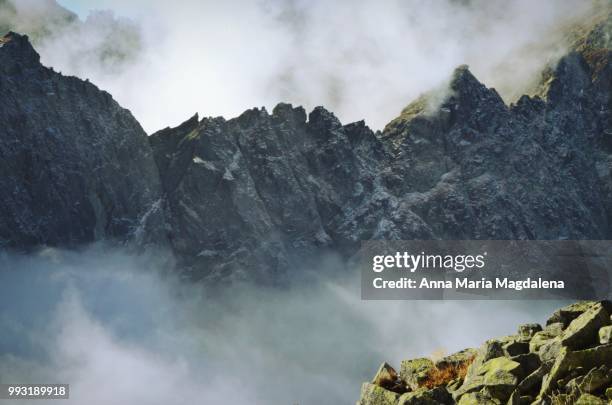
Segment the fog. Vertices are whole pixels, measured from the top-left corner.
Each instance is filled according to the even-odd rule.
[[[48,28],[36,43],[43,62],[65,73],[89,79],[112,94],[124,106],[130,109],[148,132],[179,123],[198,112],[203,116],[235,116],[254,106],[272,107],[281,101],[302,105],[309,109],[321,104],[333,111],[345,122],[364,119],[373,128],[380,129],[420,94],[443,83],[457,65],[468,64],[481,81],[496,88],[509,103],[538,81],[540,71],[566,53],[563,29],[592,12],[595,2],[578,0],[507,1],[469,0],[442,0],[434,2],[419,0],[352,1],[296,0],[236,0],[228,2],[189,0],[179,2],[132,0],[60,0],[61,4],[79,11],[81,21],[52,18],[63,14],[53,9],[51,0],[8,0],[17,8],[19,17],[9,19],[16,29],[30,32],[43,25]]]
[[[401,359],[439,354],[478,345],[488,338],[513,333],[519,323],[542,320],[560,303],[544,302],[432,302],[360,301],[358,273],[349,269],[334,269],[335,277],[325,267],[340,266],[337,261],[325,259],[315,272],[305,271],[286,289],[246,285],[223,289],[212,294],[200,286],[182,282],[167,270],[170,262],[161,252],[138,254],[97,245],[79,253],[48,249],[29,256],[3,254],[0,260],[0,375],[0,383],[69,383],[71,390],[70,404],[167,404],[171,403],[242,404],[349,404],[358,399],[361,381],[369,380],[382,360],[398,366]]]

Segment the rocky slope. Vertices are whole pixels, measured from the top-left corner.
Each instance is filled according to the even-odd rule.
[[[235,269],[257,268],[275,274],[289,263],[303,260],[296,253],[306,256],[322,248],[351,253],[363,239],[606,239],[612,235],[612,139],[611,114],[610,17],[598,18],[573,39],[573,51],[559,61],[555,68],[544,72],[538,95],[522,97],[515,105],[507,106],[494,89],[485,88],[464,65],[454,72],[444,102],[435,104],[436,94],[425,95],[407,108],[380,133],[374,133],[362,122],[343,126],[331,113],[320,107],[308,115],[300,108],[279,104],[270,115],[265,109],[253,109],[230,121],[194,117],[177,128],[168,128],[150,137],[162,175],[172,243],[186,265],[205,276],[221,277]]]
[[[0,188],[2,195],[0,202],[0,246],[21,249],[45,245],[71,247],[101,239],[152,241],[159,243],[166,239],[162,228],[161,201],[161,188],[158,172],[147,136],[129,112],[118,105],[108,93],[101,91],[90,83],[73,77],[65,77],[40,64],[38,55],[24,36],[12,33],[0,39],[0,123]]]
[[[547,320],[545,328],[538,324],[520,325],[515,335],[488,340],[480,348],[472,348],[435,360],[424,358],[402,361],[399,373],[386,363],[382,364],[371,382],[363,384],[358,405],[392,405],[485,404],[490,405],[561,404],[603,405],[612,402],[612,302],[581,302],[559,309]]]
[[[344,125],[330,112],[319,106],[308,114],[302,108],[280,103],[271,113],[262,108],[250,110],[233,119],[193,117],[180,126],[159,131],[147,139],[137,122],[105,93],[86,82],[57,74],[42,66],[26,38],[13,33],[1,40],[0,97],[4,106],[0,112],[0,169],[4,174],[0,181],[4,196],[0,205],[0,243],[16,249],[40,245],[71,246],[102,239],[139,240],[170,244],[182,267],[195,278],[214,279],[251,278],[268,281],[280,278],[290,266],[305,265],[324,250],[350,255],[364,239],[448,238],[453,239],[603,239],[612,237],[612,157],[610,37],[610,16],[604,14],[572,37],[572,51],[546,72],[535,96],[524,96],[514,105],[506,106],[495,90],[482,85],[464,65],[454,72],[442,102],[434,102],[438,95],[426,95],[410,105],[381,132],[374,133],[362,122]]]

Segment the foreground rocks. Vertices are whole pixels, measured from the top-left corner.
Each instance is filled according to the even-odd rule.
[[[542,405],[567,404],[606,404],[612,401],[612,344],[607,340],[612,323],[612,302],[606,301],[597,302],[588,301],[574,304],[560,309],[549,318],[544,327],[534,324],[519,325],[517,334],[488,340],[476,349],[467,349],[434,362],[426,358],[402,361],[399,374],[387,362],[382,365],[372,381],[363,384],[358,405],[420,405],[453,404],[468,405],[472,404],[511,405],[533,404]]]

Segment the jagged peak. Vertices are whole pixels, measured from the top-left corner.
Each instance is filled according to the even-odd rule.
[[[326,130],[332,130],[337,128],[342,127],[342,125],[338,118],[331,112],[322,106],[317,106],[309,113],[308,120],[309,126],[325,131]]]
[[[481,99],[485,99],[493,101],[499,104],[505,105],[504,101],[494,88],[489,88],[484,84],[478,80],[476,76],[471,72],[468,65],[461,65],[455,69],[451,77],[449,88],[451,92],[450,96],[459,99],[466,97],[474,101]]]
[[[305,109],[301,106],[293,107],[293,105],[289,103],[284,103],[282,102],[277,104],[272,111],[272,115],[282,120],[294,120],[300,123],[305,123],[307,118]]]
[[[443,120],[445,126],[450,125],[457,120],[463,122],[479,111],[499,112],[508,108],[495,89],[487,87],[474,76],[467,65],[461,65],[454,69],[447,82],[419,96],[401,111],[400,115],[388,123],[384,128],[383,133],[397,129],[402,130],[406,124],[416,119],[423,119],[432,121]]]
[[[568,31],[567,38],[570,48],[580,52],[598,49],[609,49],[612,45],[612,6],[602,8],[584,21],[577,23]]]
[[[22,64],[27,67],[31,67],[40,65],[40,57],[31,44],[28,36],[10,31],[0,39],[0,51],[2,55],[3,65],[10,61],[9,64]]]
[[[197,129],[200,124],[198,112],[194,114],[194,115],[177,126],[173,127],[168,126],[151,134],[151,137],[157,138],[158,137],[167,137],[179,134],[179,136],[183,136]]]
[[[575,65],[581,57],[595,76],[609,61],[609,53],[612,46],[612,6],[609,5],[594,9],[597,11],[588,17],[574,23],[566,29],[563,46],[569,50],[563,57],[543,69],[539,80],[527,94],[539,97],[545,100],[549,100],[551,87],[568,66],[568,61]]]
[[[182,129],[183,128],[189,128],[196,127],[199,123],[199,114],[196,112],[193,116],[179,125],[178,128]]]
[[[266,108],[263,106],[260,108],[255,107],[245,111],[233,120],[231,121],[236,121],[239,125],[245,127],[249,127],[262,118],[270,118]]]
[[[175,128],[173,129],[181,133],[189,133],[197,129],[200,124],[199,116],[200,115],[196,112],[193,116],[188,119]]]
[[[457,66],[451,75],[450,88],[455,91],[461,91],[469,87],[485,87],[471,72],[468,65],[464,65]]]

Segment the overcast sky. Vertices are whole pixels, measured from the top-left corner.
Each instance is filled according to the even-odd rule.
[[[44,62],[65,73],[87,78],[109,92],[138,118],[148,132],[180,123],[197,111],[203,116],[236,116],[249,107],[266,106],[269,110],[280,101],[303,105],[309,110],[318,105],[323,105],[337,114],[344,123],[363,119],[374,129],[380,129],[406,105],[421,93],[444,83],[456,66],[467,63],[479,79],[489,86],[496,87],[507,101],[511,101],[530,86],[547,63],[554,63],[563,52],[561,27],[590,10],[591,2],[575,0],[458,1],[390,0],[377,1],[271,0],[198,1],[122,0],[60,0],[60,4],[76,12],[85,23],[78,32],[68,31],[67,36],[57,35],[39,48]],[[115,46],[126,52],[132,51],[121,39],[105,40],[114,30],[104,26],[109,19],[91,18],[97,10],[110,10],[118,23],[132,25],[141,40],[129,61],[110,67],[91,57],[102,46]]]

